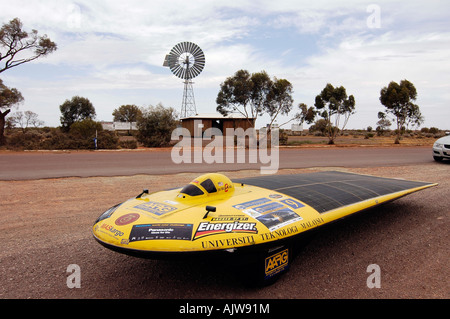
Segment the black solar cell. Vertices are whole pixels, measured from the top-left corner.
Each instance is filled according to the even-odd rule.
[[[236,180],[235,182],[261,187],[276,191],[287,195],[297,199],[316,209],[320,214],[341,207],[377,197],[431,184],[429,183],[379,177],[342,172],[334,171],[329,172],[323,172],[302,174],[265,176]]]

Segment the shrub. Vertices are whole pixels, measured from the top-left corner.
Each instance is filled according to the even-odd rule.
[[[6,141],[7,149],[14,150],[32,150],[39,149],[39,143],[41,139],[41,134],[36,130],[29,130],[24,133],[22,132],[16,132],[8,136]]]
[[[284,131],[286,130],[280,130],[279,133],[279,145],[287,145],[288,143],[288,134]]]
[[[89,118],[81,121],[76,122],[71,125],[69,131],[72,136],[77,136],[83,139],[92,139],[94,138],[96,133],[103,131],[102,125],[99,123]]]
[[[435,127],[430,127],[429,129],[429,133],[432,134],[437,134],[439,133],[439,129]]]
[[[119,147],[125,149],[136,149],[137,147],[137,141],[133,139],[134,140],[124,140],[119,142]]]
[[[137,123],[138,129],[137,140],[147,147],[160,147],[169,145],[172,131],[176,128],[177,122],[174,108],[165,108],[159,104],[158,106],[149,108],[143,112],[142,116],[139,118]]]
[[[115,136],[116,135],[112,132],[108,131],[102,131],[98,133],[97,149],[117,149],[119,145],[119,138]]]
[[[64,133],[58,128],[46,128],[42,129],[30,130],[24,133],[20,132],[17,132],[8,136],[7,143],[7,148],[14,150],[53,150],[76,149],[95,149],[94,136],[95,138],[95,132],[90,136],[83,128],[80,132],[76,127],[71,133]],[[114,149],[118,148],[118,139],[113,132],[105,131],[100,131],[98,134],[98,141],[97,145],[99,149]]]

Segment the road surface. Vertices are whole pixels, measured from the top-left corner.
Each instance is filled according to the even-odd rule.
[[[108,176],[128,176],[142,174],[154,175],[159,174],[169,174],[195,172],[232,171],[267,168],[271,166],[280,169],[292,169],[314,167],[368,167],[421,164],[432,162],[431,149],[427,147],[327,147],[323,148],[280,148],[278,158],[269,154],[268,162],[264,163],[259,153],[253,158],[256,163],[249,163],[249,152],[245,152],[245,163],[238,163],[236,150],[232,150],[234,155],[232,164],[223,159],[223,163],[218,163],[209,158],[213,164],[206,164],[208,157],[200,157],[201,163],[194,163],[194,152],[191,153],[190,163],[175,164],[171,156],[171,149],[162,149],[139,151],[46,152],[6,152],[0,153],[0,180],[22,180],[48,178]]]

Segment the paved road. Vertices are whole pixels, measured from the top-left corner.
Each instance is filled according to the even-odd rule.
[[[187,172],[233,171],[251,169],[271,168],[275,169],[319,167],[367,167],[424,164],[432,162],[430,147],[350,147],[338,148],[295,148],[279,150],[279,159],[274,155],[268,155],[266,163],[259,153],[252,157],[255,163],[249,163],[249,152],[245,153],[245,163],[237,163],[237,151],[231,150],[234,155],[234,164],[223,160],[226,163],[216,163],[211,156],[200,157],[201,163],[194,163],[194,151],[187,163],[175,164],[171,156],[171,149],[163,149],[144,151],[109,151],[75,152],[38,152],[0,153],[0,180],[22,180],[69,177],[116,176],[127,176],[141,174],[169,174]],[[206,164],[210,160],[214,164]]]

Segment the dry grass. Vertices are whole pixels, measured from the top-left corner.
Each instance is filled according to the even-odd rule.
[[[335,141],[335,146],[394,146],[395,137],[393,136],[386,137],[386,136],[375,136],[366,138],[365,135],[350,135],[346,136],[339,136]],[[308,135],[304,136],[288,136],[288,146],[298,146],[307,147],[323,145],[327,145],[328,141],[327,137]],[[400,142],[400,145],[409,146],[432,146],[437,138],[433,137],[415,137],[403,137]]]

